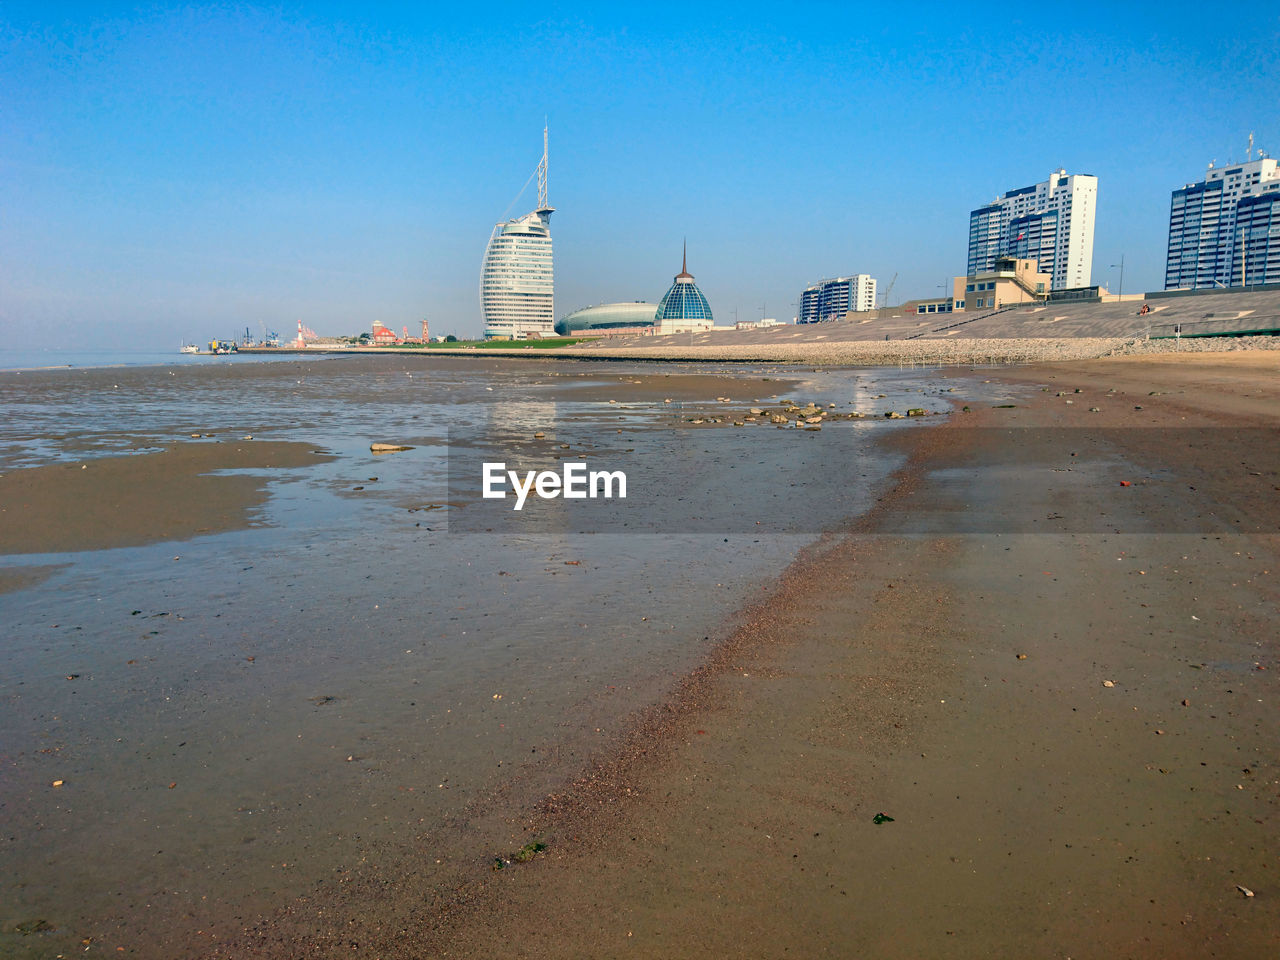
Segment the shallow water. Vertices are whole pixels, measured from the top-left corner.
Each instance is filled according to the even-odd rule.
[[[644,389],[623,405],[592,398],[593,390],[654,373],[639,365],[361,358],[194,368],[27,372],[0,376],[2,469],[120,453],[212,433],[212,438],[303,440],[338,456],[327,464],[271,475],[271,496],[252,529],[139,548],[6,558],[3,565],[65,564],[48,581],[0,597],[6,670],[0,684],[0,803],[5,822],[0,948],[15,955],[46,956],[87,939],[158,955],[155,943],[194,943],[195,932],[268,912],[380,844],[398,844],[457,823],[472,800],[520,775],[532,790],[575,772],[590,753],[605,749],[626,717],[699,659],[724,621],[821,530],[868,509],[896,462],[853,422],[808,435],[805,470],[771,427],[694,429],[685,422],[699,411],[724,416],[715,400],[668,403]],[[604,460],[630,461],[643,476],[671,477],[672,499],[777,502],[780,490],[798,522],[779,534],[724,511],[714,533],[687,532],[655,497],[638,532],[605,523],[600,533],[558,532],[538,524],[461,533],[448,501],[449,436],[482,444],[498,434],[536,430]],[[768,400],[759,376],[796,380],[795,396],[863,411],[948,406],[922,374],[731,369],[753,382],[743,403]],[[381,458],[368,450],[379,439],[409,444],[414,449]],[[693,443],[707,458],[706,471],[681,470]],[[40,919],[53,931],[17,937],[14,927]],[[663,372],[720,373],[720,368],[689,367]]]

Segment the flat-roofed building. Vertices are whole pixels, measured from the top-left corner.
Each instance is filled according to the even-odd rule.
[[[1208,166],[1205,179],[1172,191],[1164,289],[1196,289],[1280,282],[1280,208],[1275,205],[1280,196],[1280,169],[1275,158],[1262,157],[1245,163],[1223,167]]]
[[[994,262],[992,270],[984,270],[963,279],[963,310],[968,311],[987,311],[1014,304],[1043,301],[1048,297],[1051,287],[1051,276],[1046,272],[1037,270],[1035,260],[1014,258],[999,258]],[[960,299],[960,292],[957,288],[956,299]]]
[[[876,280],[866,273],[852,276],[823,280],[809,286],[802,292],[798,323],[812,323],[839,319],[847,313],[874,309],[876,294]]]
[[[969,277],[994,268],[995,260],[1004,258],[1029,259],[1035,261],[1040,271],[1050,274],[1052,289],[1089,286],[1091,276],[1097,185],[1097,177],[1085,174],[1067,174],[1066,169],[1059,169],[1043,182],[1009,191],[989,204],[971,211],[967,270]]]

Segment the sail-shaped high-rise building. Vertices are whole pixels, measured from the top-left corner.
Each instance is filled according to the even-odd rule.
[[[554,287],[552,241],[549,229],[550,216],[555,210],[548,203],[548,137],[544,126],[544,150],[538,169],[538,209],[523,216],[495,225],[483,261],[480,292],[485,337],[518,339],[554,335]]]

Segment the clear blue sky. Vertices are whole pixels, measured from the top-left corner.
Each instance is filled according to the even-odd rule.
[[[1161,287],[1170,190],[1201,177],[1208,162],[1243,158],[1249,131],[1268,152],[1280,153],[1280,16],[1273,10],[1226,17],[1200,5],[780,4],[592,6],[484,3],[366,9],[364,4],[132,6],[0,2],[0,337],[68,339],[83,347],[153,339],[157,347],[270,326],[288,333],[300,317],[321,334],[360,332],[376,318],[395,328],[429,317],[434,332],[479,333],[478,272],[487,237],[538,163],[544,115],[550,120],[557,314],[597,301],[659,298],[679,268],[681,240],[688,237],[690,267],[720,320],[792,316],[802,287],[821,277],[864,271],[896,285],[893,299],[929,295],[965,265],[968,211],[1008,189],[1044,180],[1057,167],[1100,177],[1093,279],[1116,286],[1120,255],[1126,255],[1126,291]],[[533,207],[533,187],[509,215]]]

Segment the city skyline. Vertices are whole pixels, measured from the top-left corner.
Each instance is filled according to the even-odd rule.
[[[434,332],[482,333],[477,277],[485,239],[537,162],[536,139],[547,116],[556,138],[556,315],[594,303],[656,298],[671,283],[670,252],[686,235],[704,292],[724,321],[794,316],[805,284],[858,271],[896,282],[894,300],[931,296],[965,269],[968,213],[1008,189],[1062,167],[1099,177],[1092,282],[1116,288],[1123,255],[1126,292],[1163,288],[1171,191],[1200,177],[1207,163],[1240,161],[1251,131],[1261,149],[1280,152],[1280,125],[1266,91],[1280,61],[1276,17],[1244,32],[1146,8],[1084,8],[1055,33],[1035,19],[1006,19],[998,51],[955,9],[940,6],[910,17],[823,7],[821,33],[800,10],[658,8],[643,16],[494,7],[485,23],[463,12],[367,12],[340,3],[298,11],[238,6],[120,8],[96,15],[15,2],[0,12],[0,94],[7,105],[0,184],[0,333],[21,340],[48,337],[110,347],[123,338],[204,340],[263,323],[287,333],[299,318],[323,334],[355,334],[377,320],[396,330],[428,318]],[[1014,96],[1054,106],[1040,125],[995,125],[993,110]],[[536,62],[509,53],[537,48]]]

